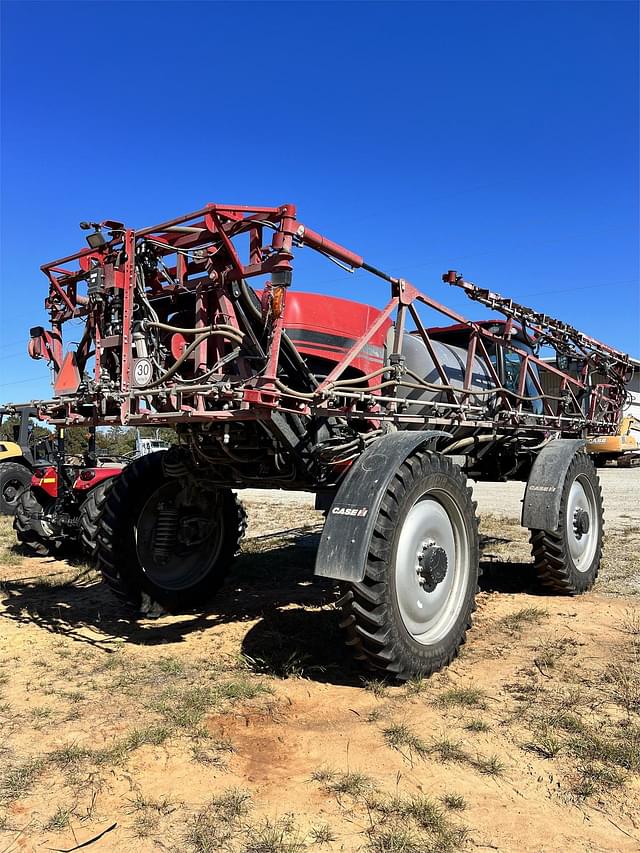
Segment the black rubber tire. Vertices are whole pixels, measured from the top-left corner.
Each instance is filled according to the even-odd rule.
[[[92,561],[96,559],[98,524],[100,513],[108,492],[113,483],[114,477],[101,482],[91,490],[81,505],[79,518],[80,530],[80,545],[87,558]]]
[[[52,537],[43,527],[41,520],[35,516],[45,511],[54,500],[41,491],[28,488],[21,493],[17,504],[13,525],[18,540],[32,555],[41,557],[54,556],[60,551],[61,539]]]
[[[570,595],[577,595],[588,591],[596,581],[600,567],[604,526],[602,493],[595,465],[589,456],[583,452],[579,452],[574,457],[567,472],[563,487],[560,507],[559,526],[557,531],[530,529],[530,540],[535,569],[543,586],[556,593]],[[578,476],[587,478],[592,487],[595,499],[598,518],[598,536],[593,558],[588,568],[583,571],[577,570],[570,552],[568,542],[567,520],[566,516],[569,492],[573,483]]]
[[[346,634],[346,642],[357,659],[400,680],[429,675],[449,664],[455,657],[471,625],[480,570],[478,524],[471,490],[461,469],[444,456],[423,450],[413,452],[399,468],[384,495],[370,545],[364,580],[343,585],[344,594],[338,603],[342,610],[341,626]],[[399,609],[395,587],[395,562],[400,533],[408,512],[420,497],[431,490],[445,491],[459,510],[469,549],[469,576],[460,610],[450,630],[440,641],[431,645],[425,645],[415,640],[406,628]]]
[[[163,588],[150,580],[140,565],[135,540],[137,519],[148,498],[168,479],[163,466],[163,451],[146,455],[132,462],[116,479],[103,497],[98,519],[96,558],[104,581],[117,598],[139,611],[152,612],[154,602],[168,612],[177,613],[202,607],[220,587],[237,554],[246,528],[246,514],[241,503],[230,489],[220,489],[222,504],[224,533],[218,558],[207,575],[191,587],[177,591]]]
[[[32,470],[25,465],[18,462],[5,461],[0,463],[0,515],[15,515],[20,494],[23,490],[30,487],[32,478]],[[5,495],[5,488],[15,483],[17,488],[14,499],[9,500],[7,495]]]

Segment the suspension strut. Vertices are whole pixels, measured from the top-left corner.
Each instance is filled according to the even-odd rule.
[[[163,564],[167,563],[178,532],[178,510],[173,506],[166,503],[161,503],[158,508],[157,518],[154,532],[153,551],[154,558],[158,563]]]

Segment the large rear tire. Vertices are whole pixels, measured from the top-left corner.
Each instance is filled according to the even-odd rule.
[[[19,495],[13,524],[17,539],[32,555],[41,557],[54,556],[60,551],[61,540],[54,527],[46,521],[44,517],[55,501],[39,489],[27,488]]]
[[[100,483],[91,490],[81,505],[79,518],[80,530],[80,543],[83,551],[89,559],[95,560],[97,547],[98,520],[107,494],[113,483],[113,477]]]
[[[562,594],[575,595],[583,593],[592,587],[598,575],[601,558],[604,521],[601,487],[593,460],[582,451],[574,456],[567,473],[561,498],[558,530],[553,531],[530,529],[530,539],[535,568],[542,584],[549,589]]]
[[[345,593],[339,602],[344,614],[341,624],[345,630],[347,642],[358,659],[401,680],[416,676],[426,676],[448,665],[457,654],[471,624],[479,573],[479,547],[478,526],[472,494],[462,471],[447,458],[428,451],[418,450],[411,454],[399,468],[384,495],[370,545],[364,578],[361,582],[345,584]]]
[[[7,461],[0,463],[0,515],[15,515],[17,508],[20,495],[22,491],[30,486],[32,478],[32,474],[31,470],[21,463]]]
[[[104,497],[98,523],[96,555],[104,581],[118,598],[140,611],[149,612],[155,603],[173,613],[202,607],[221,585],[237,553],[246,525],[245,510],[230,489],[207,490],[194,488],[186,479],[167,476],[163,466],[164,452],[145,455],[131,463],[115,481]]]

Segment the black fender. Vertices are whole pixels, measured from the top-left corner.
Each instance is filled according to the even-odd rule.
[[[527,483],[523,503],[521,525],[530,529],[557,531],[559,524],[559,516],[564,484],[567,472],[573,458],[586,444],[585,439],[555,439],[545,446],[534,461]]]
[[[450,438],[450,433],[435,431],[400,431],[388,433],[378,439],[354,462],[338,490],[327,516],[321,537],[315,564],[315,575],[344,581],[359,582],[364,578],[369,546],[382,500],[388,486],[400,466],[414,450],[443,436]]]

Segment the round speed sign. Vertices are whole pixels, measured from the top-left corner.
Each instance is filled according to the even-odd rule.
[[[138,387],[144,387],[151,381],[152,375],[152,367],[150,359],[146,358],[139,358],[135,361],[133,374],[134,384]]]

